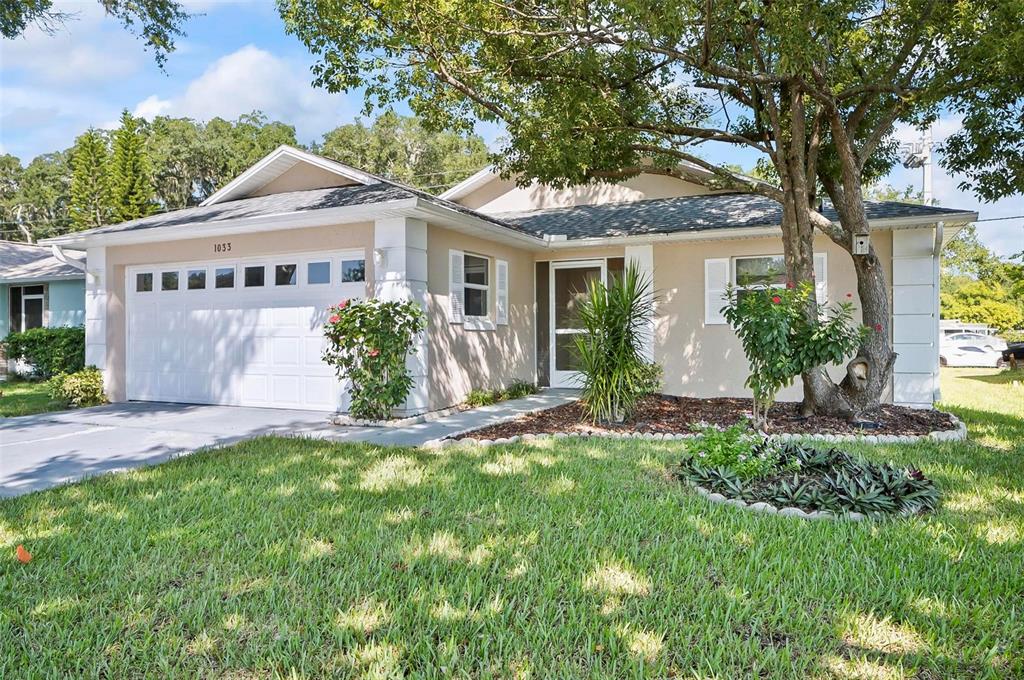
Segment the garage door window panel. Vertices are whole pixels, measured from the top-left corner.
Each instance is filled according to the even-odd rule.
[[[244,283],[245,287],[262,287],[265,283],[265,267],[261,265],[259,266],[246,266],[244,272]]]
[[[152,292],[153,288],[153,275],[150,271],[149,273],[140,273],[136,274],[136,292]]]
[[[295,286],[297,283],[297,274],[298,268],[296,264],[281,264],[275,266],[275,286]]]
[[[234,288],[235,270],[232,266],[227,268],[217,268],[215,274],[215,287],[218,289],[229,289]]]
[[[361,282],[365,281],[365,259],[352,259],[342,261],[342,282],[346,283],[353,282]]]
[[[170,271],[161,273],[161,291],[175,291],[179,290],[179,271]]]
[[[187,286],[188,290],[206,290],[206,279],[207,273],[205,269],[199,269],[197,270],[189,270],[187,277]]]
[[[331,264],[328,260],[324,262],[311,262],[307,264],[307,283],[310,285],[329,285],[331,282]]]

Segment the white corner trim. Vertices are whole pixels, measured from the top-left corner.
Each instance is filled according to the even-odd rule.
[[[439,198],[452,201],[462,197],[483,186],[493,179],[498,177],[499,174],[493,165],[489,165],[445,191],[438,195]]]

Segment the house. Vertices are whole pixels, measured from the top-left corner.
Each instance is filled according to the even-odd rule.
[[[18,332],[38,327],[77,326],[85,322],[85,252],[64,249],[62,259],[54,255],[51,247],[0,240],[0,340],[12,332]],[[13,368],[0,349],[0,375],[5,375]]]
[[[747,367],[740,343],[720,313],[724,289],[733,280],[783,285],[778,205],[757,196],[711,192],[701,186],[650,172],[622,182],[559,190],[537,185],[522,187],[485,169],[438,197],[284,145],[197,206],[51,239],[50,244],[87,250],[87,362],[103,368],[110,398],[333,410],[346,408],[345,390],[321,359],[321,328],[327,306],[345,298],[371,296],[418,301],[427,310],[428,328],[408,362],[415,384],[405,406],[408,413],[459,403],[471,389],[495,387],[519,379],[558,387],[574,385],[572,305],[579,290],[634,261],[652,276],[659,298],[647,353],[664,367],[664,392],[696,396],[745,395]],[[942,243],[977,216],[971,211],[874,201],[866,206],[873,227],[872,242],[892,283],[893,341],[899,354],[889,398],[899,403],[930,407],[938,385],[938,253]],[[823,236],[816,241],[817,293],[821,301],[842,300],[857,287],[851,257]],[[781,398],[799,398],[799,385],[784,391]]]

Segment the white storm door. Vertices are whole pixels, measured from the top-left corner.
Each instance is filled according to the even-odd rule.
[[[578,321],[578,308],[581,301],[586,298],[589,287],[593,282],[606,282],[606,260],[594,260],[563,262],[553,262],[550,268],[550,315],[552,330],[550,337],[550,383],[552,387],[580,387],[576,344],[576,337],[583,332]]]

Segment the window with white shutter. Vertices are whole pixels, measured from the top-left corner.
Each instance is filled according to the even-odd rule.
[[[498,325],[508,325],[508,265],[507,261],[501,260],[495,260],[496,282],[496,313],[495,320]]]
[[[730,260],[726,258],[713,258],[704,260],[705,318],[705,324],[725,324],[726,321],[720,310],[724,307],[727,301],[726,292],[730,277]]]
[[[451,323],[463,323],[464,293],[465,286],[464,263],[465,257],[463,252],[459,250],[449,250],[449,319]]]

